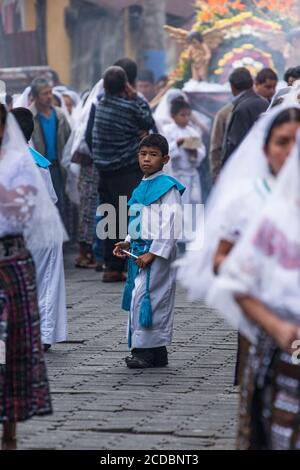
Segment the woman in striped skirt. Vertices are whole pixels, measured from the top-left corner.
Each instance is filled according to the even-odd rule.
[[[25,241],[29,235],[34,247],[47,246],[61,225],[57,210],[51,201],[41,176],[36,168],[20,130],[13,116],[7,115],[4,107],[0,104],[0,420],[3,424],[2,449],[16,449],[16,424],[37,415],[46,415],[52,413],[51,401],[40,331],[40,320],[37,300],[35,270],[31,254],[27,249]]]

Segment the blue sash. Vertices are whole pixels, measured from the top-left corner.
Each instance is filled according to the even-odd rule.
[[[31,147],[29,147],[30,152],[35,161],[36,164],[40,167],[44,169],[45,169],[52,165],[51,164],[49,160],[48,160],[42,155],[34,149]]]

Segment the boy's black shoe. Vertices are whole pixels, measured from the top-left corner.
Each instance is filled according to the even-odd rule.
[[[153,362],[146,361],[146,360],[140,357],[136,356],[129,356],[125,358],[125,361],[128,368],[137,369],[141,369],[154,367],[154,366]]]
[[[154,367],[164,367],[168,365],[168,352],[166,347],[164,346],[162,347],[154,348],[152,349],[154,356]]]
[[[125,359],[126,364],[128,368],[147,368],[154,367],[154,355],[152,351],[154,350],[150,349],[146,349],[136,348],[132,350],[131,356],[127,356]]]
[[[137,348],[132,350],[131,356],[126,357],[125,360],[128,368],[135,368],[139,369],[143,368],[164,367],[168,364],[168,355],[166,347],[158,347],[160,348],[139,349]]]

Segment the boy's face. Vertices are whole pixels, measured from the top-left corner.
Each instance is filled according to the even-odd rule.
[[[255,91],[261,96],[265,98],[269,101],[271,101],[276,92],[277,80],[275,80],[267,79],[265,82],[260,84],[258,83],[255,84]]]
[[[172,116],[176,124],[180,127],[185,128],[188,124],[191,118],[191,110],[187,108],[183,108],[177,113]]]
[[[163,156],[159,148],[152,146],[148,147],[142,146],[139,152],[139,164],[142,171],[145,175],[147,177],[163,169],[163,166],[167,164],[169,160],[169,156],[167,155]]]

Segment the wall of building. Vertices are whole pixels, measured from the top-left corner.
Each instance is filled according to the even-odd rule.
[[[36,14],[36,0],[24,0],[25,2],[25,23],[26,31],[35,31],[37,27]]]
[[[65,9],[69,6],[70,2],[69,0],[47,0],[47,9],[46,13],[47,23],[47,53],[49,66],[57,72],[62,83],[69,84],[71,76],[70,72],[71,64],[71,47],[70,40],[65,27]]]
[[[109,13],[104,9],[94,6],[90,6],[85,2],[76,0],[72,0],[69,14],[68,31],[72,46],[71,53],[71,82],[73,87],[81,91],[91,87],[100,79],[105,69],[119,58],[124,55],[124,23],[123,12]]]

